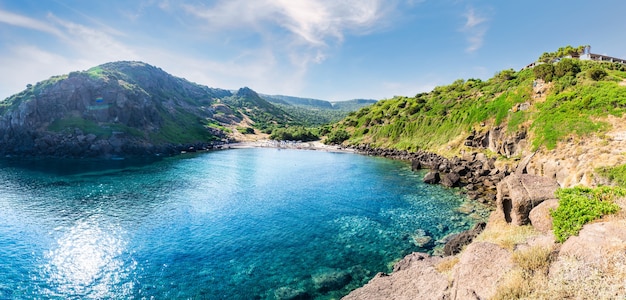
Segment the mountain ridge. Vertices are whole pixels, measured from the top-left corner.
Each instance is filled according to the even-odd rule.
[[[138,61],[120,61],[107,63],[85,70],[52,77],[34,84],[29,84],[26,89],[0,102],[0,154],[11,156],[109,157],[135,155],[174,154],[184,150],[205,148],[231,140],[233,128],[240,126],[268,130],[277,127],[303,124],[299,120],[281,108],[267,101],[251,89],[244,87],[234,92],[228,90],[204,86],[169,74],[157,67]]]

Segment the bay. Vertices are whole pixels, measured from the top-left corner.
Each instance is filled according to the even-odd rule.
[[[438,245],[436,241],[452,233],[467,229],[477,220],[477,216],[461,212],[460,207],[468,204],[458,191],[420,183],[424,173],[411,171],[406,162],[344,153],[255,148],[217,151],[149,161],[0,160],[0,298],[62,298],[249,299],[281,299],[296,298],[337,299],[365,283],[378,272],[389,272],[393,262],[414,251],[428,252]]]

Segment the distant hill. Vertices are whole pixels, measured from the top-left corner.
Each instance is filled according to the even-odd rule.
[[[35,155],[79,157],[92,157],[155,154],[159,153],[168,154],[192,147],[205,147],[228,138],[228,129],[224,126],[244,123],[285,125],[295,121],[286,112],[262,99],[252,90],[243,88],[236,92],[199,85],[171,75],[156,67],[140,62],[114,62],[101,65],[88,70],[50,78],[33,85],[28,85],[27,89],[0,102],[0,155]]]
[[[329,101],[317,99],[296,97],[280,95],[266,95],[260,94],[262,98],[278,106],[307,125],[320,125],[338,121],[345,117],[350,112],[355,111],[363,107],[376,103],[378,100],[366,99],[357,99],[342,101]]]
[[[351,111],[356,110],[362,107],[376,103],[378,100],[368,99],[355,99],[343,101],[331,101],[308,98],[303,98],[280,95],[260,95],[261,97],[270,102],[277,104],[298,106],[321,109],[344,110]]]

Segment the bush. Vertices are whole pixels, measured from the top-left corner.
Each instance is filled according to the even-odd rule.
[[[325,141],[323,142],[326,144],[340,144],[346,140],[350,138],[350,134],[346,131],[342,129],[339,129],[339,130],[331,132],[327,137]]]
[[[601,80],[609,74],[603,69],[599,67],[593,67],[595,68],[588,69],[587,72],[587,76],[592,79],[592,80],[597,81]]]
[[[553,220],[553,231],[558,242],[565,242],[570,236],[577,235],[584,225],[605,215],[615,213],[619,210],[619,206],[613,202],[616,197],[626,196],[626,189],[621,188],[601,187],[595,189],[583,187],[576,187],[574,188],[560,189],[555,193],[559,199],[559,207],[551,213]]]
[[[243,134],[254,134],[254,129],[250,127],[236,127],[237,131]]]

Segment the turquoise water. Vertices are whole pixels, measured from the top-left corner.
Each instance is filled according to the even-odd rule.
[[[277,299],[338,298],[366,282],[378,272],[388,272],[392,262],[413,251],[428,251],[447,234],[467,229],[475,220],[456,210],[464,201],[455,191],[421,184],[422,173],[413,173],[407,163],[352,154],[272,149],[237,149],[182,156],[149,162],[135,161],[0,161],[0,298],[42,298]]]

